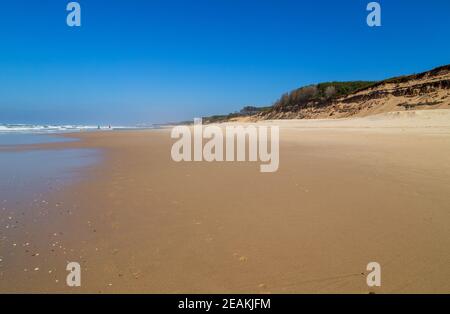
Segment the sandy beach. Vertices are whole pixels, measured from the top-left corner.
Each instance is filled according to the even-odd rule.
[[[82,170],[83,179],[60,190],[48,193],[29,210],[5,205],[0,212],[1,247],[0,292],[179,293],[370,293],[450,293],[450,110],[428,110],[385,114],[363,118],[332,120],[292,120],[263,122],[280,126],[280,167],[276,173],[260,173],[259,163],[191,162],[175,163],[170,156],[172,143],[169,129],[142,131],[89,132],[66,135],[81,141],[28,146],[23,149],[89,148],[101,150],[101,161]],[[66,284],[66,264],[74,260],[82,265],[82,286],[70,289]],[[366,286],[367,264],[374,261],[380,263],[382,270],[382,285],[379,289]],[[17,227],[5,230],[7,223]]]

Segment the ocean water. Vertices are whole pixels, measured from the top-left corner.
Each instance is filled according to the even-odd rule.
[[[28,133],[26,134],[35,133],[53,133],[72,132],[81,131],[104,130],[109,130],[114,128],[110,126],[101,126],[79,125],[46,125],[24,124],[0,124],[0,133]]]
[[[72,132],[91,131],[105,131],[124,130],[147,129],[152,129],[156,126],[151,124],[150,125],[128,126],[113,126],[109,125],[105,126],[85,125],[46,125],[24,124],[4,124],[0,123],[0,134],[16,134],[20,133],[25,134],[41,134],[64,133]]]
[[[25,145],[64,142],[77,140],[56,136],[62,133],[106,131],[123,130],[154,129],[154,125],[130,126],[101,126],[79,125],[45,125],[23,124],[0,124],[0,205],[24,203],[51,190],[57,189],[79,178],[82,169],[99,161],[101,154],[98,150],[84,149],[60,149],[56,150],[40,149],[31,149]]]
[[[0,133],[0,150],[4,146],[27,145],[33,144],[50,143],[65,142],[72,141],[76,141],[76,139],[72,139],[59,137],[52,135],[48,135],[37,133],[36,134],[32,133],[23,133]]]
[[[73,140],[49,135],[28,133],[12,134],[0,134],[0,205],[12,209],[11,206],[21,206],[32,200],[37,198],[49,191],[60,189],[65,185],[81,178],[82,170],[86,167],[94,164],[100,160],[100,152],[92,149],[60,149],[56,150],[40,149],[15,149],[27,144],[34,144],[67,141]]]

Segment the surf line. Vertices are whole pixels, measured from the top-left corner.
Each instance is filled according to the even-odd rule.
[[[229,125],[225,126],[211,125],[203,126],[201,118],[195,118],[193,127],[185,126],[176,126],[171,130],[171,139],[179,139],[172,146],[171,153],[172,159],[177,162],[185,161],[186,162],[194,161],[221,162],[225,161],[230,162],[236,161],[241,162],[247,161],[252,162],[261,161],[260,172],[276,172],[279,167],[279,126],[251,125]],[[203,145],[204,138],[207,142]]]

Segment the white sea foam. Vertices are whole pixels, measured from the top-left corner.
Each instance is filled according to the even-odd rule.
[[[82,131],[91,131],[100,130],[104,131],[106,130],[129,129],[135,129],[139,127],[117,126],[104,126],[82,125],[44,125],[22,124],[0,124],[0,133],[60,133]]]

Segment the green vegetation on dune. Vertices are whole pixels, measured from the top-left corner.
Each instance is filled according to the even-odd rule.
[[[265,107],[245,106],[245,107],[238,112],[231,113],[226,115],[215,115],[203,118],[205,124],[206,123],[215,123],[224,122],[234,118],[249,116],[255,115],[262,112],[272,109],[271,105],[270,107]]]
[[[327,92],[330,88],[334,88],[336,92],[333,96],[336,97],[346,96],[347,95],[368,87],[372,85],[377,82],[367,81],[351,81],[349,82],[329,82],[321,83],[317,85],[319,92],[319,97],[328,97]]]
[[[273,106],[263,107],[247,106],[238,112],[236,112],[224,115],[216,115],[203,118],[205,123],[215,123],[228,121],[234,118],[256,115],[264,112],[269,111],[275,107],[279,108],[300,107],[312,102],[325,102],[331,99],[347,95],[359,90],[366,88],[376,83],[377,82],[359,81],[355,81],[351,82],[326,82],[315,85],[310,85],[299,88],[287,93],[283,94],[279,100],[275,102]]]
[[[303,106],[308,103],[313,102],[320,102],[348,95],[362,89],[369,87],[376,83],[371,81],[353,81],[349,82],[326,82],[315,85],[310,85],[296,89],[288,93],[283,94],[279,100],[273,105],[276,107],[288,107]]]

